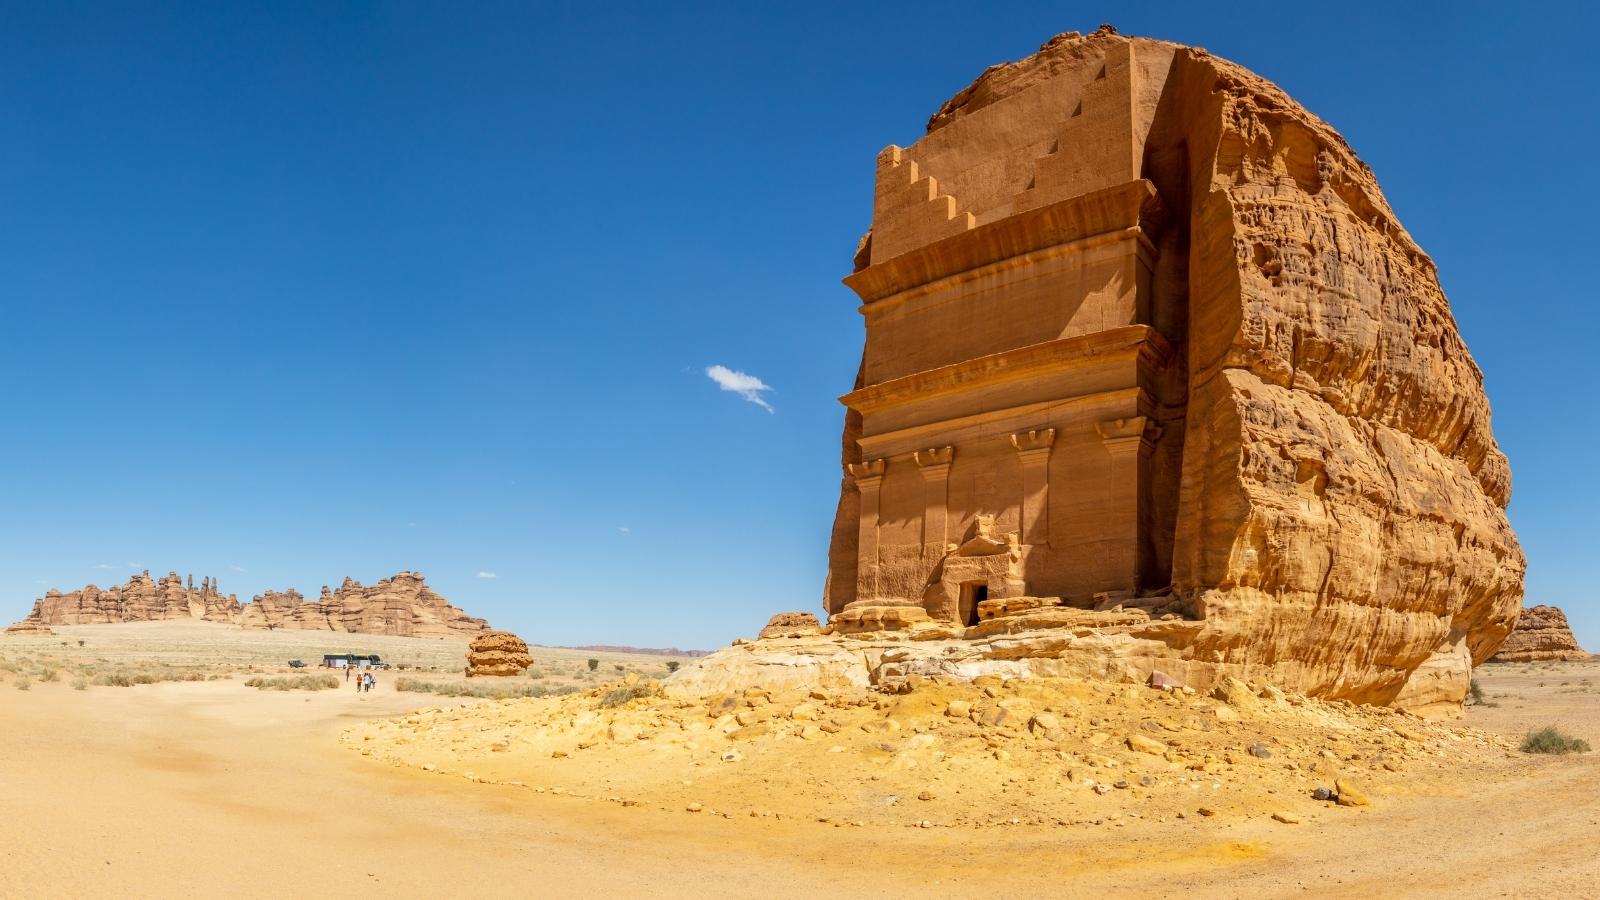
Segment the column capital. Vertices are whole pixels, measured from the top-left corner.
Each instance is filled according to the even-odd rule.
[[[858,486],[862,488],[875,488],[880,483],[886,468],[886,459],[881,458],[848,464],[846,468],[848,472],[855,480]]]
[[[1056,435],[1056,428],[1044,428],[1015,433],[1008,436],[1013,447],[1020,452],[1036,451],[1041,450],[1048,451],[1053,445]]]
[[[1096,428],[1106,448],[1113,453],[1127,452],[1137,450],[1142,454],[1149,453],[1162,432],[1162,427],[1144,416],[1139,416],[1104,421],[1097,423]]]
[[[932,448],[915,451],[913,457],[925,478],[935,479],[947,477],[953,457],[953,447],[946,446],[941,448]]]

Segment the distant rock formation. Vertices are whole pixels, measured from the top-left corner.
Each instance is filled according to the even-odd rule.
[[[347,577],[336,592],[323,587],[320,599],[307,603],[297,590],[269,591],[242,605],[234,594],[222,595],[214,579],[206,577],[196,589],[191,574],[186,581],[173,572],[155,582],[146,571],[124,584],[102,590],[93,584],[66,594],[53,589],[37,601],[29,615],[17,627],[192,619],[237,624],[245,628],[311,630],[436,638],[469,637],[489,630],[487,621],[470,616],[430,589],[421,573],[403,571],[369,587]]]
[[[520,676],[532,663],[527,644],[513,633],[501,631],[490,631],[479,635],[470,644],[466,677],[495,676]]]
[[[1563,612],[1555,606],[1539,605],[1523,609],[1512,632],[1493,657],[1491,661],[1506,662],[1555,661],[1586,659],[1589,655],[1579,646]]]
[[[558,649],[580,650],[584,651],[682,657],[687,658],[699,658],[711,655],[711,651],[699,650],[683,650],[675,647],[667,648],[643,648],[624,645],[581,645],[577,646],[563,646]]]
[[[26,636],[30,635],[37,636],[51,636],[55,634],[50,628],[26,619],[5,629],[4,634],[9,635]]]
[[[103,590],[92,584],[65,594],[53,589],[37,600],[30,615],[24,620],[47,626],[197,618],[212,621],[233,621],[241,608],[235,595],[223,596],[212,579],[206,577],[199,588],[194,587],[192,575],[185,581],[173,571],[156,582],[146,570],[122,585],[116,585]]]

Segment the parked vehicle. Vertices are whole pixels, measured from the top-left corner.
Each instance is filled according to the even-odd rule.
[[[306,667],[306,663],[302,660],[298,659],[293,659],[288,661],[288,665],[292,668],[302,668]]]

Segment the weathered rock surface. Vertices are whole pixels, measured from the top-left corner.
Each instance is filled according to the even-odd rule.
[[[8,635],[29,636],[50,636],[56,634],[50,628],[33,621],[26,619],[6,628],[4,633]]]
[[[1539,605],[1523,609],[1511,634],[1491,659],[1502,662],[1558,661],[1584,659],[1589,656],[1578,644],[1562,611],[1555,606]]]
[[[102,590],[93,584],[65,594],[53,589],[35,603],[31,612],[20,624],[40,626],[190,619],[238,624],[247,628],[282,628],[443,638],[475,635],[488,629],[487,621],[469,616],[427,587],[421,573],[403,572],[369,587],[347,578],[336,593],[324,588],[320,601],[307,603],[297,591],[271,592],[256,596],[250,604],[240,604],[235,594],[222,595],[215,580],[208,577],[196,588],[191,574],[186,581],[173,572],[155,582],[146,571],[124,584]]]
[[[783,612],[772,616],[759,635],[760,639],[820,633],[820,622],[814,614],[807,612]]]
[[[519,676],[533,663],[527,644],[513,633],[501,631],[490,631],[479,635],[470,643],[466,673],[467,677],[490,676]]]
[[[1291,691],[1422,711],[1459,706],[1475,665],[1489,658],[1509,633],[1521,601],[1525,559],[1506,518],[1510,470],[1492,435],[1482,376],[1462,342],[1432,261],[1397,221],[1369,169],[1334,130],[1265,79],[1199,49],[1102,32],[1057,36],[1026,60],[992,67],[938,110],[921,141],[880,154],[874,224],[847,282],[861,294],[869,339],[844,425],[843,479],[824,603],[836,630],[952,634],[1018,614],[1066,633],[985,634],[981,656],[1054,652],[1083,659],[1066,667],[1121,672],[1142,680],[1157,668],[1204,692],[1226,675],[1267,677]],[[976,623],[983,599],[1062,598]],[[1140,611],[1126,622],[1082,624],[1071,608]]]

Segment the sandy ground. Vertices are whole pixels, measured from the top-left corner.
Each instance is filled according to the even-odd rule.
[[[258,692],[234,679],[75,691],[63,683],[34,684],[27,692],[0,685],[0,897],[262,897],[342,890],[383,896],[462,897],[493,894],[667,896],[902,896],[921,890],[956,897],[1046,893],[1052,896],[1527,896],[1548,891],[1590,896],[1600,876],[1591,838],[1600,822],[1600,754],[1538,758],[1500,751],[1464,755],[1418,776],[1409,792],[1390,784],[1366,808],[1334,810],[1296,826],[1251,814],[1009,827],[851,827],[794,818],[733,818],[578,798],[444,776],[350,752],[341,737],[426,706],[446,716],[458,703],[380,689],[372,694]],[[1529,667],[1487,667],[1481,674],[1492,705],[1469,710],[1462,725],[1515,735],[1552,722],[1600,746],[1600,668],[1592,664],[1547,664]]]

